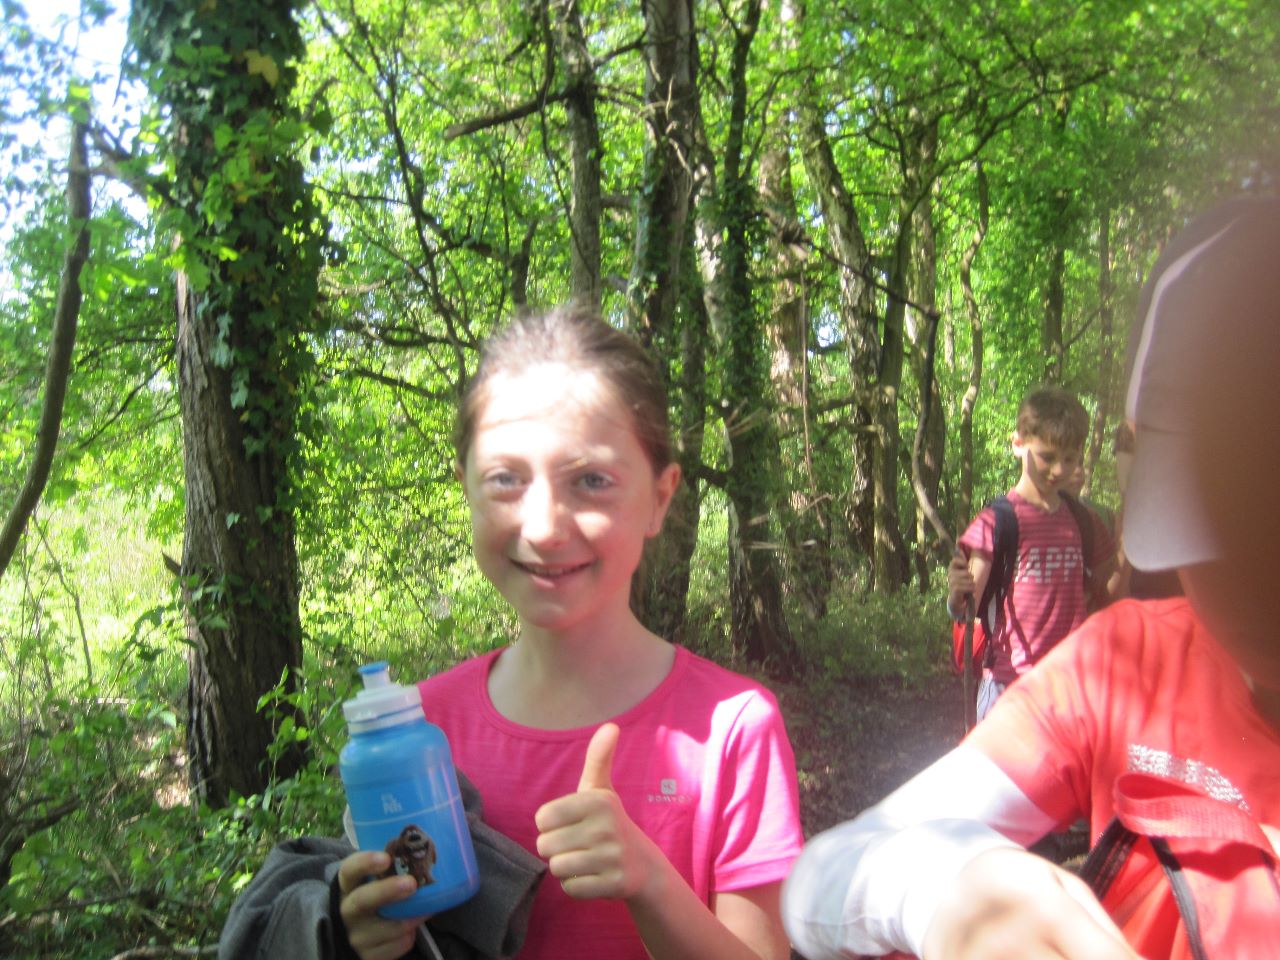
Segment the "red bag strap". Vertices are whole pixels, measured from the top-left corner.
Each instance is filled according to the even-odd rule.
[[[1262,829],[1246,810],[1229,802],[1209,797],[1192,785],[1150,774],[1130,772],[1119,777],[1114,787],[1115,815],[1128,829],[1139,835],[1172,839],[1202,839],[1241,844],[1255,848],[1274,861],[1276,854]]]
[[[1169,840],[1204,841],[1252,847],[1273,863],[1277,856],[1264,832],[1246,810],[1230,802],[1212,798],[1191,784],[1150,774],[1133,772],[1120,775],[1114,786],[1115,817],[1084,864],[1081,875],[1101,899],[1132,850],[1138,836],[1146,837],[1171,887],[1194,960],[1207,960],[1208,955],[1202,939],[1199,914],[1191,885]]]

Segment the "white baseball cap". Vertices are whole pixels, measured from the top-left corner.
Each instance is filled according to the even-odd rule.
[[[1280,436],[1280,199],[1233,200],[1196,218],[1169,243],[1147,279],[1131,338],[1131,373],[1126,398],[1126,416],[1135,424],[1137,437],[1133,467],[1125,495],[1123,536],[1127,557],[1141,570],[1161,570],[1221,559],[1222,538],[1208,508],[1210,498],[1239,498],[1240,510],[1276,510],[1274,493]],[[1266,495],[1249,499],[1244,491],[1262,485]],[[1254,465],[1246,450],[1262,458]]]

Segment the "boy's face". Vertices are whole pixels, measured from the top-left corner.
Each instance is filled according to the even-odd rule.
[[[1070,492],[1071,479],[1081,466],[1082,452],[1081,448],[1062,449],[1036,436],[1023,437],[1015,431],[1012,441],[1012,449],[1022,464],[1023,478],[1031,484],[1041,496],[1052,502],[1064,488]]]

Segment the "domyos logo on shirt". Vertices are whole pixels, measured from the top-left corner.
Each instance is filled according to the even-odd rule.
[[[655,804],[687,804],[692,802],[693,798],[687,794],[680,793],[677,780],[673,778],[664,778],[659,781],[658,793],[648,793],[646,797],[648,803]]]

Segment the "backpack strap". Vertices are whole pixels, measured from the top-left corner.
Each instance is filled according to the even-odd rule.
[[[1130,854],[1138,836],[1123,824],[1118,817],[1113,817],[1094,846],[1090,850],[1079,871],[1079,876],[1100,900],[1110,888]]]
[[[1085,594],[1088,599],[1092,578],[1092,560],[1094,549],[1094,539],[1095,525],[1092,512],[1081,500],[1070,494],[1063,492],[1058,495],[1066,504],[1074,518],[1080,533]]]
[[[1173,852],[1167,840],[1161,837],[1149,837],[1150,842],[1172,889],[1175,902],[1182,918],[1193,960],[1209,960],[1201,937],[1198,911],[1190,885],[1182,869],[1181,863]]]
[[[994,512],[992,566],[977,609],[977,614],[989,638],[987,650],[987,661],[992,658],[994,651],[994,639],[1003,617],[1004,602],[1013,580],[1017,565],[1019,532],[1017,519],[1012,503],[1007,496],[1001,495],[991,500],[987,505]]]
[[[1088,885],[1100,902],[1104,897],[1131,853],[1139,837],[1117,817],[1112,819],[1080,868],[1079,876]],[[1194,897],[1180,862],[1164,837],[1148,836],[1148,840],[1171,887],[1175,903],[1183,923],[1193,960],[1209,960],[1201,937],[1199,919]]]

